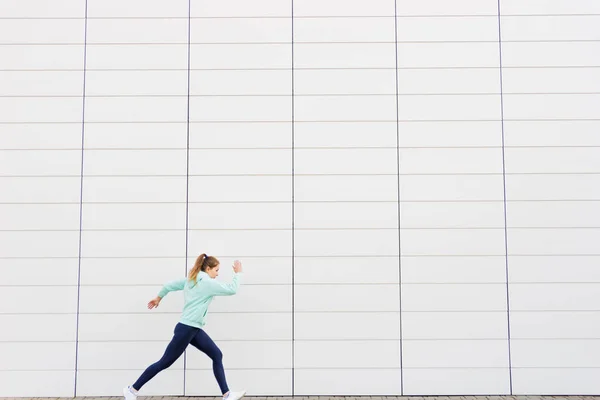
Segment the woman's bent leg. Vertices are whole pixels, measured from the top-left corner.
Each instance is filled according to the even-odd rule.
[[[190,342],[195,336],[199,328],[195,328],[179,323],[175,327],[173,337],[160,360],[148,367],[141,375],[136,382],[132,385],[133,389],[138,390],[160,372],[169,367],[181,356]]]
[[[219,348],[204,330],[200,329],[190,343],[211,358],[213,365],[213,372],[221,390],[222,394],[229,392],[229,389],[226,380],[223,363],[222,362],[223,355]]]

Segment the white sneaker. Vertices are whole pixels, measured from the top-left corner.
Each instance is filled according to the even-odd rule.
[[[123,393],[125,400],[136,400],[138,396],[131,391],[129,386],[123,389]]]
[[[231,391],[222,399],[227,400],[238,400],[242,398],[246,393],[246,391],[244,389],[243,391],[239,391],[235,392],[236,391]],[[131,399],[127,399],[125,400],[129,400]]]

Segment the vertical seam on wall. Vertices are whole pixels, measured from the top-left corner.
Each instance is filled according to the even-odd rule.
[[[395,76],[396,110],[396,137],[397,141],[396,145],[397,153],[397,192],[398,220],[398,260],[399,264],[398,268],[399,278],[399,323],[400,343],[399,347],[400,367],[400,388],[401,395],[404,395],[403,366],[403,351],[402,328],[402,269],[401,246],[401,214],[400,191],[400,141],[399,118],[399,82],[398,75],[399,71],[398,66],[398,23],[397,0],[394,0],[394,17],[395,51]]]
[[[85,135],[85,122],[86,78],[87,50],[87,0],[85,1],[84,27],[84,37],[83,60],[83,77],[82,100],[82,121],[81,144],[80,188],[79,213],[78,264],[77,277],[77,294],[76,317],[75,359],[74,378],[74,397],[77,397],[78,371],[79,349],[79,328],[80,306],[81,276],[82,243],[83,207],[84,163]]]
[[[292,286],[291,290],[292,302],[292,376],[291,386],[292,396],[295,396],[295,177],[294,172],[295,160],[294,156],[295,150],[295,105],[294,88],[295,84],[294,75],[295,75],[294,68],[294,0],[292,0],[291,4],[291,86],[291,146],[292,150],[291,154],[292,162],[292,175],[292,194],[291,192],[292,202],[291,217],[292,231],[291,229],[292,237],[291,239],[292,243]]]
[[[185,258],[184,262],[185,272],[185,276],[187,276],[188,268],[189,234],[189,180],[190,150],[190,88],[191,44],[191,0],[188,0],[188,21],[187,54],[187,100],[186,123],[186,191],[185,214]],[[186,396],[187,353],[187,351],[184,351],[183,374],[183,395]]]
[[[503,81],[502,60],[501,20],[501,9],[500,0],[497,1],[498,20],[498,34],[499,56],[500,101],[502,152],[502,161],[503,191],[504,223],[505,257],[506,300],[507,316],[508,359],[509,379],[509,385],[510,395],[513,394],[512,367],[511,336],[510,311],[509,269],[508,254],[507,212],[506,178],[505,155],[504,113]]]

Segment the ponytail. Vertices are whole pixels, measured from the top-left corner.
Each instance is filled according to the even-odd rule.
[[[195,282],[197,281],[197,277],[200,271],[204,272],[208,269],[211,269],[219,265],[219,260],[215,257],[209,256],[204,253],[197,258],[193,267],[189,273],[188,280]]]

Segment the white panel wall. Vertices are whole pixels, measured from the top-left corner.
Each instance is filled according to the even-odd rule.
[[[247,271],[239,295],[214,301],[206,329],[222,350],[230,388],[246,388],[249,395],[402,395],[599,394],[600,277],[597,244],[600,237],[600,110],[600,8],[596,0],[300,0],[210,1],[108,0],[68,1],[12,0],[0,3],[0,321],[0,383],[0,397],[115,396],[163,354],[184,303],[181,294],[171,294],[156,311],[145,307],[165,281],[182,278],[202,251],[221,258],[221,280],[231,280],[231,262],[241,258]],[[193,349],[144,387],[143,395],[218,395],[209,358]]]
[[[0,396],[73,396],[75,388],[76,336],[77,326],[79,229],[82,114],[85,20],[84,4],[76,1],[67,1],[52,10],[40,4],[26,4],[18,2],[0,6],[3,21],[0,25],[0,183],[0,220],[2,224],[0,235],[0,321]],[[53,17],[42,21],[34,18],[40,16]]]
[[[191,2],[191,34],[189,200],[189,264],[201,251],[220,257],[222,262],[222,279],[231,280],[231,264],[237,258],[243,260],[246,272],[245,285],[236,298],[217,299],[213,304],[214,313],[210,318],[208,331],[223,351],[228,383],[231,388],[246,387],[249,392],[264,395],[291,395],[292,355],[292,206],[291,202],[292,182],[291,144],[292,120],[292,74],[289,68],[292,54],[291,7],[286,2],[260,1],[251,6],[241,1],[218,2]],[[200,353],[189,351],[186,372],[186,393],[192,395],[214,395],[219,393],[209,358]]]
[[[89,0],[87,9],[86,84],[83,179],[81,285],[79,335],[78,396],[117,395],[124,382],[133,382],[145,367],[160,358],[171,335],[181,301],[168,300],[157,312],[149,313],[145,305],[164,281],[183,277],[186,271],[187,93],[187,64],[188,2],[130,2],[125,6],[117,1]],[[160,375],[144,388],[146,393],[156,395],[183,394],[184,365],[182,357],[168,372]],[[169,58],[169,65],[157,61]],[[143,333],[158,330],[153,335]]]
[[[479,0],[452,4],[442,1],[398,2],[398,39],[400,46],[398,56],[398,72],[400,159],[400,244],[402,275],[402,300],[403,378],[405,394],[510,394],[509,377],[502,170],[502,138],[497,0]]]
[[[359,2],[344,3],[301,0],[294,2],[294,66],[295,122],[294,195],[297,202],[294,208],[295,299],[294,386],[297,395],[380,395],[401,393],[399,328],[398,231],[397,185],[393,178],[397,174],[394,24],[394,1],[375,1],[372,6]],[[362,287],[356,278],[368,270],[389,278]],[[363,16],[372,11],[376,17]],[[379,186],[378,190],[370,190],[372,185]],[[373,132],[373,140],[367,138]],[[330,270],[336,273],[320,273]]]
[[[513,389],[516,393],[531,394],[563,393],[572,394],[597,393],[600,389],[598,379],[600,350],[597,337],[599,312],[597,295],[600,291],[598,276],[599,198],[594,188],[598,187],[600,170],[597,140],[599,129],[600,97],[595,87],[600,81],[597,60],[589,59],[581,51],[582,46],[597,47],[600,36],[598,15],[598,6],[597,2],[578,2],[570,3],[558,1],[521,2],[504,0],[502,8],[503,55],[505,68],[504,77],[508,248],[508,260],[510,268],[510,294]],[[541,61],[533,61],[531,54]]]

